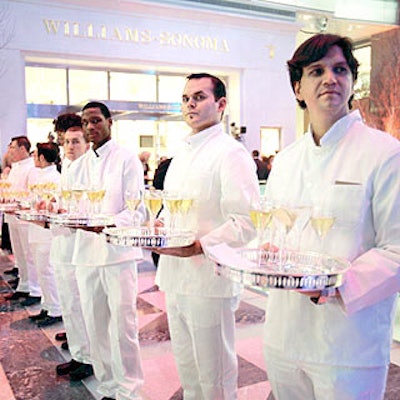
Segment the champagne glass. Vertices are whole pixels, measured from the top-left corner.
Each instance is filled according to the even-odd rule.
[[[175,231],[176,227],[176,220],[181,210],[182,206],[182,199],[180,194],[176,192],[166,191],[164,191],[164,202],[167,210],[168,210],[170,218],[169,221],[169,228],[171,232]]]
[[[310,219],[310,223],[318,237],[319,241],[320,252],[323,252],[324,246],[324,240],[328,233],[331,229],[334,224],[335,219],[331,212],[319,207],[315,207],[313,210],[312,215]]]
[[[62,208],[63,209],[65,209],[68,214],[71,213],[71,206],[72,194],[72,190],[68,188],[64,187],[61,190]]]
[[[88,198],[90,206],[90,213],[94,216],[100,214],[101,210],[101,203],[104,198],[105,194],[105,190],[101,188],[91,188],[93,189],[86,190],[86,197]]]
[[[180,200],[178,208],[178,212],[176,216],[175,223],[175,229],[187,228],[191,226],[193,221],[192,220],[192,216],[191,211],[193,210],[195,203],[194,197],[195,197],[194,193],[185,193],[181,192],[179,196]]]
[[[270,227],[272,222],[273,212],[272,204],[265,199],[266,198],[261,197],[256,199],[251,202],[250,214],[250,218],[257,232],[257,248],[261,249],[264,239],[266,229]],[[258,264],[260,265],[261,261],[261,251],[260,249],[259,254]]]
[[[73,186],[71,191],[72,201],[73,212],[80,214],[82,210],[82,204],[83,196],[85,192],[84,188],[80,185],[75,185],[77,186]]]
[[[146,207],[149,213],[149,228],[151,233],[154,233],[154,226],[156,217],[158,213],[161,209],[163,201],[162,193],[164,193],[160,190],[150,189],[146,189],[144,195],[144,199]]]
[[[133,227],[135,228],[139,228],[140,226],[140,214],[138,210],[142,202],[142,193],[139,189],[137,190],[126,190],[125,194],[126,204],[132,215],[133,219]]]

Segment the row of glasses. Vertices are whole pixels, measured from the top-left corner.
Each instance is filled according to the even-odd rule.
[[[162,207],[165,206],[168,212],[169,218],[169,222],[168,227],[170,231],[175,231],[181,224],[178,223],[180,218],[184,218],[190,211],[194,203],[194,199],[190,197],[178,192],[164,191],[151,188],[152,189],[147,189],[143,192],[138,191],[126,191],[126,203],[128,208],[132,213],[134,220],[134,227],[140,227],[140,220],[138,210],[142,201],[144,201],[149,217],[149,228],[151,233],[154,233],[155,229],[155,220]]]
[[[85,189],[80,186],[73,186],[70,188],[64,186],[61,190],[62,208],[69,214],[79,214],[77,215],[88,213],[88,215],[93,216],[100,214],[101,210],[101,205],[106,193],[103,188],[97,188]],[[86,208],[85,200],[89,200],[89,209]]]
[[[335,219],[331,212],[321,207],[295,206],[291,206],[281,203],[273,202],[261,197],[252,202],[250,212],[250,217],[257,232],[257,247],[261,248],[263,243],[267,242],[269,255],[271,255],[271,259],[277,259],[278,266],[282,267],[286,250],[290,247],[292,250],[299,251],[301,236],[307,226],[310,224],[319,240],[318,252],[323,252],[324,246],[324,239],[327,234],[334,224]]]

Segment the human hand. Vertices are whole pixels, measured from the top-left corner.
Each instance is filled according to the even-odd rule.
[[[196,240],[192,245],[183,247],[160,248],[146,248],[149,250],[158,254],[165,255],[167,255],[179,257],[185,257],[183,258],[199,255],[204,253],[201,245],[200,241]]]

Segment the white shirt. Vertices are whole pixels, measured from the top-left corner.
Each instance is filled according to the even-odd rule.
[[[112,139],[95,151],[89,150],[83,157],[80,171],[75,182],[85,188],[98,187],[105,189],[105,196],[102,202],[102,213],[114,215],[114,222],[116,226],[131,226],[133,222],[132,216],[126,205],[125,192],[131,188],[138,188],[143,191],[143,170],[137,155],[120,146]],[[107,265],[142,258],[142,253],[139,248],[116,246],[107,243],[104,235],[85,231],[78,228],[76,238],[73,260],[74,265]]]
[[[326,305],[315,306],[308,297],[291,291],[270,290],[266,314],[265,345],[282,352],[290,359],[337,365],[360,366],[381,366],[388,363],[391,340],[391,326],[396,297],[400,286],[400,142],[385,133],[370,128],[363,124],[359,112],[355,111],[337,121],[322,138],[320,147],[315,145],[312,134],[308,133],[276,156],[267,184],[266,197],[296,200],[298,205],[320,205],[324,202],[335,218],[334,225],[323,241],[325,253],[344,258],[352,262],[352,266],[346,275],[344,283],[339,289],[343,301],[333,298]],[[309,224],[302,233],[301,250],[320,250],[317,236]]]
[[[255,164],[245,148],[222,130],[222,124],[218,124],[198,133],[189,136],[172,160],[167,172],[164,185],[165,190],[191,194],[195,200],[195,205],[190,212],[191,226],[196,232],[204,251],[207,252],[207,247],[223,242],[233,247],[243,246],[253,238],[255,231],[249,217],[251,200],[258,196],[259,191]],[[164,292],[215,297],[231,297],[240,293],[241,286],[215,274],[213,263],[204,255],[183,258],[161,255],[157,272],[156,281]]]
[[[28,182],[30,178],[31,174],[33,174],[35,169],[34,162],[33,158],[29,157],[25,159],[17,162],[12,163],[12,167],[8,176],[7,181],[11,183],[11,189],[19,191],[20,190],[27,190],[28,186]]]
[[[50,260],[55,264],[72,264],[72,260],[75,242],[75,235],[76,231],[75,229],[65,228],[58,226],[51,225],[51,232],[53,235]],[[72,188],[73,184],[77,181],[77,178],[81,172],[82,163],[84,158],[84,154],[77,159],[72,161],[66,158],[63,159],[61,173],[61,188]]]

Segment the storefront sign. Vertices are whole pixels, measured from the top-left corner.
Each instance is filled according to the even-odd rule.
[[[162,46],[168,46],[195,49],[218,52],[228,53],[230,50],[227,40],[209,36],[195,35],[184,33],[163,31],[158,33],[148,29],[141,30],[128,27],[111,27],[104,25],[95,25],[91,23],[85,24],[77,22],[48,19],[43,19],[44,27],[48,35],[60,35],[71,38],[85,38],[97,40],[105,40],[132,43],[147,45],[153,43],[158,43]]]

